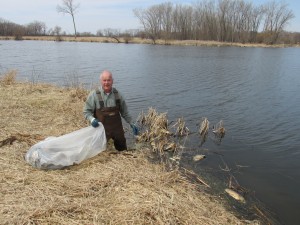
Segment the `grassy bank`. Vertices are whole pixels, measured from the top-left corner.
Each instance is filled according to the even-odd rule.
[[[118,153],[109,148],[95,157],[65,169],[48,171],[36,169],[25,162],[24,156],[31,146],[49,136],[59,136],[79,129],[88,126],[82,115],[82,109],[87,92],[79,88],[61,88],[46,84],[21,83],[15,82],[15,72],[0,76],[0,127],[0,155],[0,218],[1,224],[194,224],[261,224],[257,221],[249,221],[227,209],[225,202],[220,196],[215,196],[207,192],[207,187],[200,182],[191,182],[178,170],[167,170],[163,163],[152,163],[148,160],[151,150],[147,147],[137,150]]]
[[[272,48],[295,47],[300,47],[300,45],[295,45],[279,44],[269,45],[257,43],[245,43],[223,42],[212,41],[194,40],[165,40],[159,39],[155,41],[157,45],[166,45],[189,46],[195,46],[218,47],[227,47],[231,46],[240,47],[257,47],[266,48],[270,47]],[[79,37],[75,38],[71,36],[62,36],[59,41],[80,42],[85,42],[108,43],[118,43],[141,44],[153,44],[153,41],[149,39],[135,38],[118,38],[118,42],[116,38],[106,37]],[[54,36],[24,36],[21,40],[31,40],[52,41],[56,41],[58,37]],[[0,36],[0,40],[13,40],[16,38],[12,36]]]

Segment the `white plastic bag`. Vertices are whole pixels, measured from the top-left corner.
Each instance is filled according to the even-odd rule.
[[[75,164],[78,164],[84,160],[95,156],[106,149],[106,138],[104,128],[101,122],[99,126],[95,128],[91,126],[87,127],[59,137],[50,137],[32,146],[28,151],[25,156],[25,160],[34,167],[41,169],[58,169]]]

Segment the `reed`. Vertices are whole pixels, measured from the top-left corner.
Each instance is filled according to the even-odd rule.
[[[226,131],[224,127],[223,120],[220,120],[213,128],[213,132],[218,139],[222,139],[225,135],[225,131]]]
[[[118,38],[119,41],[111,37],[101,37],[95,36],[85,37],[63,36],[22,36],[19,40],[29,40],[50,41],[54,41],[61,42],[59,41],[78,42],[87,42],[110,43],[124,43],[129,44],[133,43],[138,44],[153,44],[153,40],[149,39],[141,38],[133,37],[135,38],[121,37]],[[155,41],[155,44],[162,45],[190,46],[194,46],[217,47],[228,47],[232,46],[237,47],[248,47],[271,48],[275,48],[296,47],[300,47],[299,43],[291,45],[287,45],[283,43],[281,44],[268,45],[263,43],[244,43],[222,42],[217,41],[197,40],[169,40],[167,41],[163,39],[159,39]],[[0,36],[0,40],[15,40],[16,37],[12,36]]]

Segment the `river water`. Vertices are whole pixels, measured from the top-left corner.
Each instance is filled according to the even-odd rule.
[[[125,97],[132,115],[135,119],[142,111],[146,112],[150,106],[161,112],[168,112],[169,122],[183,116],[191,132],[197,132],[202,117],[207,117],[211,125],[223,120],[226,134],[221,143],[217,143],[211,138],[201,146],[196,134],[191,135],[186,142],[193,151],[188,151],[182,156],[186,159],[194,154],[206,153],[207,159],[194,164],[191,160],[182,160],[186,165],[196,171],[205,170],[212,170],[224,173],[226,166],[241,185],[249,190],[272,211],[282,224],[297,224],[300,220],[300,140],[299,136],[300,124],[300,48],[254,48],[220,47],[165,46],[126,44],[54,42],[34,41],[0,41],[0,74],[10,69],[18,69],[18,79],[33,82],[46,82],[69,86],[72,80],[82,83],[89,88],[98,83],[99,72],[106,68],[113,72],[116,86]]]

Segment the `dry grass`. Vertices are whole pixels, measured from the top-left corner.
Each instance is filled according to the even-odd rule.
[[[216,47],[220,47],[224,46],[226,47],[230,46],[241,47],[257,47],[264,48],[269,47],[273,48],[296,47],[300,47],[299,44],[292,45],[282,44],[278,44],[270,45],[259,43],[244,43],[222,42],[215,41],[195,40],[168,40],[158,39],[155,43],[159,45],[169,45],[192,46],[197,46]],[[88,42],[111,43],[118,43],[116,39],[108,37],[94,37],[96,36],[88,37],[77,37],[76,40],[74,36],[60,36],[58,41],[81,42]],[[153,44],[153,41],[151,39],[133,38],[128,39],[127,37],[123,38],[121,37],[117,39],[122,43],[146,44]],[[21,40],[31,40],[52,41],[57,41],[58,36],[23,36]],[[15,37],[11,36],[0,36],[0,40],[15,40]]]
[[[16,77],[17,71],[15,70],[11,70],[6,73],[5,74],[5,75],[0,78],[0,84],[3,85],[11,85],[15,83],[16,81]]]
[[[9,85],[0,84],[0,127],[0,141],[1,145],[0,168],[0,218],[1,224],[259,224],[255,221],[251,222],[239,219],[222,205],[220,198],[205,193],[205,186],[200,183],[190,183],[178,170],[168,171],[163,164],[157,164],[151,163],[147,160],[150,150],[146,148],[136,151],[131,151],[120,153],[108,149],[97,156],[82,163],[63,170],[56,170],[48,171],[35,169],[25,162],[24,157],[31,145],[46,137],[62,135],[86,126],[82,113],[84,94],[73,89],[64,89],[45,84],[33,84],[13,82]]]
[[[209,123],[208,119],[204,117],[205,118],[202,118],[201,124],[199,129],[199,133],[202,138],[205,139],[207,136],[209,128]]]
[[[189,129],[185,126],[185,122],[183,118],[179,118],[171,127],[168,121],[167,113],[158,113],[154,108],[150,107],[147,113],[141,112],[138,118],[138,122],[140,129],[140,133],[137,137],[138,142],[146,143],[150,143],[152,151],[159,154],[163,158],[168,160],[171,155],[165,152],[172,152],[174,156],[170,159],[176,162],[180,160],[181,151],[185,146],[181,144],[182,142],[182,137],[185,137],[189,135]]]

